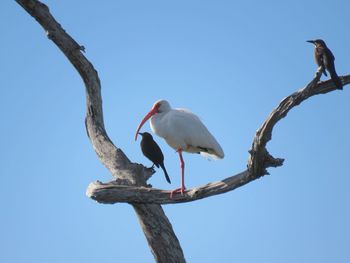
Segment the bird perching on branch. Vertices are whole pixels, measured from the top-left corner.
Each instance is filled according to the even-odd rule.
[[[156,142],[154,140],[151,134],[147,132],[143,132],[145,133],[137,133],[142,136],[142,139],[140,145],[143,153],[148,159],[152,161],[154,166],[155,165],[157,168],[161,167],[164,173],[166,179],[168,183],[171,183],[171,181],[164,165],[164,156],[160,148]]]
[[[341,79],[339,77],[336,72],[334,62],[335,58],[331,51],[327,46],[325,42],[321,39],[317,39],[315,40],[308,40],[307,42],[311,43],[315,45],[314,53],[315,61],[318,66],[323,68],[323,73],[326,77],[327,75],[326,69],[328,71],[330,75],[332,80],[337,88],[338,89],[342,89],[343,87]]]
[[[167,144],[178,152],[180,160],[181,172],[181,187],[172,191],[171,196],[175,193],[181,192],[183,194],[185,190],[184,177],[184,162],[182,152],[199,153],[202,155],[216,159],[224,157],[224,153],[220,145],[196,115],[185,109],[172,109],[168,101],[164,100],[159,100],[153,104],[152,108],[142,120],[137,129],[135,136],[136,141],[140,129],[148,119],[151,119],[150,124],[152,131],[165,140]]]

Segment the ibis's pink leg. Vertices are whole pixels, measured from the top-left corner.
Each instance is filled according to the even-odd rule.
[[[183,194],[185,189],[184,180],[184,171],[185,165],[182,154],[182,150],[181,149],[178,151],[180,159],[181,175],[181,193]]]
[[[178,188],[174,190],[170,193],[170,198],[172,198],[173,194],[176,193],[181,192],[179,193],[183,194],[185,189],[184,180],[184,171],[185,165],[182,155],[182,149],[178,149],[177,151],[179,154],[180,159],[181,175],[181,188]]]

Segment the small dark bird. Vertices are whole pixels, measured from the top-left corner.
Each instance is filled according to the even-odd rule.
[[[168,183],[171,183],[170,179],[164,165],[164,157],[162,152],[160,148],[156,142],[154,140],[151,134],[147,132],[143,132],[145,133],[139,133],[142,137],[141,144],[140,142],[141,149],[143,153],[149,160],[153,162],[153,163],[157,168],[161,167],[164,172],[164,174]]]
[[[314,54],[316,63],[318,66],[323,68],[323,73],[326,77],[327,76],[326,69],[330,74],[331,78],[338,90],[343,88],[342,82],[336,72],[334,62],[335,58],[331,51],[327,46],[324,41],[320,39],[315,39],[317,40],[308,40],[307,42],[314,44],[315,46]]]

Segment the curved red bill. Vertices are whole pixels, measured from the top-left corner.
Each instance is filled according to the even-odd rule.
[[[136,131],[135,138],[135,142],[137,139],[137,137],[139,132],[141,128],[148,119],[152,117],[156,112],[157,114],[157,110],[156,108],[152,108],[150,112],[148,112],[146,116],[143,118]]]

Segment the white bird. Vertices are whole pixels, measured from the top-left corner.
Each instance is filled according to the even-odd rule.
[[[172,197],[173,193],[180,192],[183,194],[185,189],[184,180],[184,161],[182,156],[182,152],[199,153],[207,157],[211,157],[215,159],[224,158],[224,153],[220,145],[206,127],[196,115],[185,109],[172,109],[168,101],[164,100],[157,100],[154,104],[152,108],[142,120],[137,129],[135,136],[135,140],[137,140],[137,136],[141,128],[148,119],[151,118],[150,125],[153,132],[167,141],[167,144],[178,152],[180,160],[181,172],[181,187],[172,191],[170,197]]]

